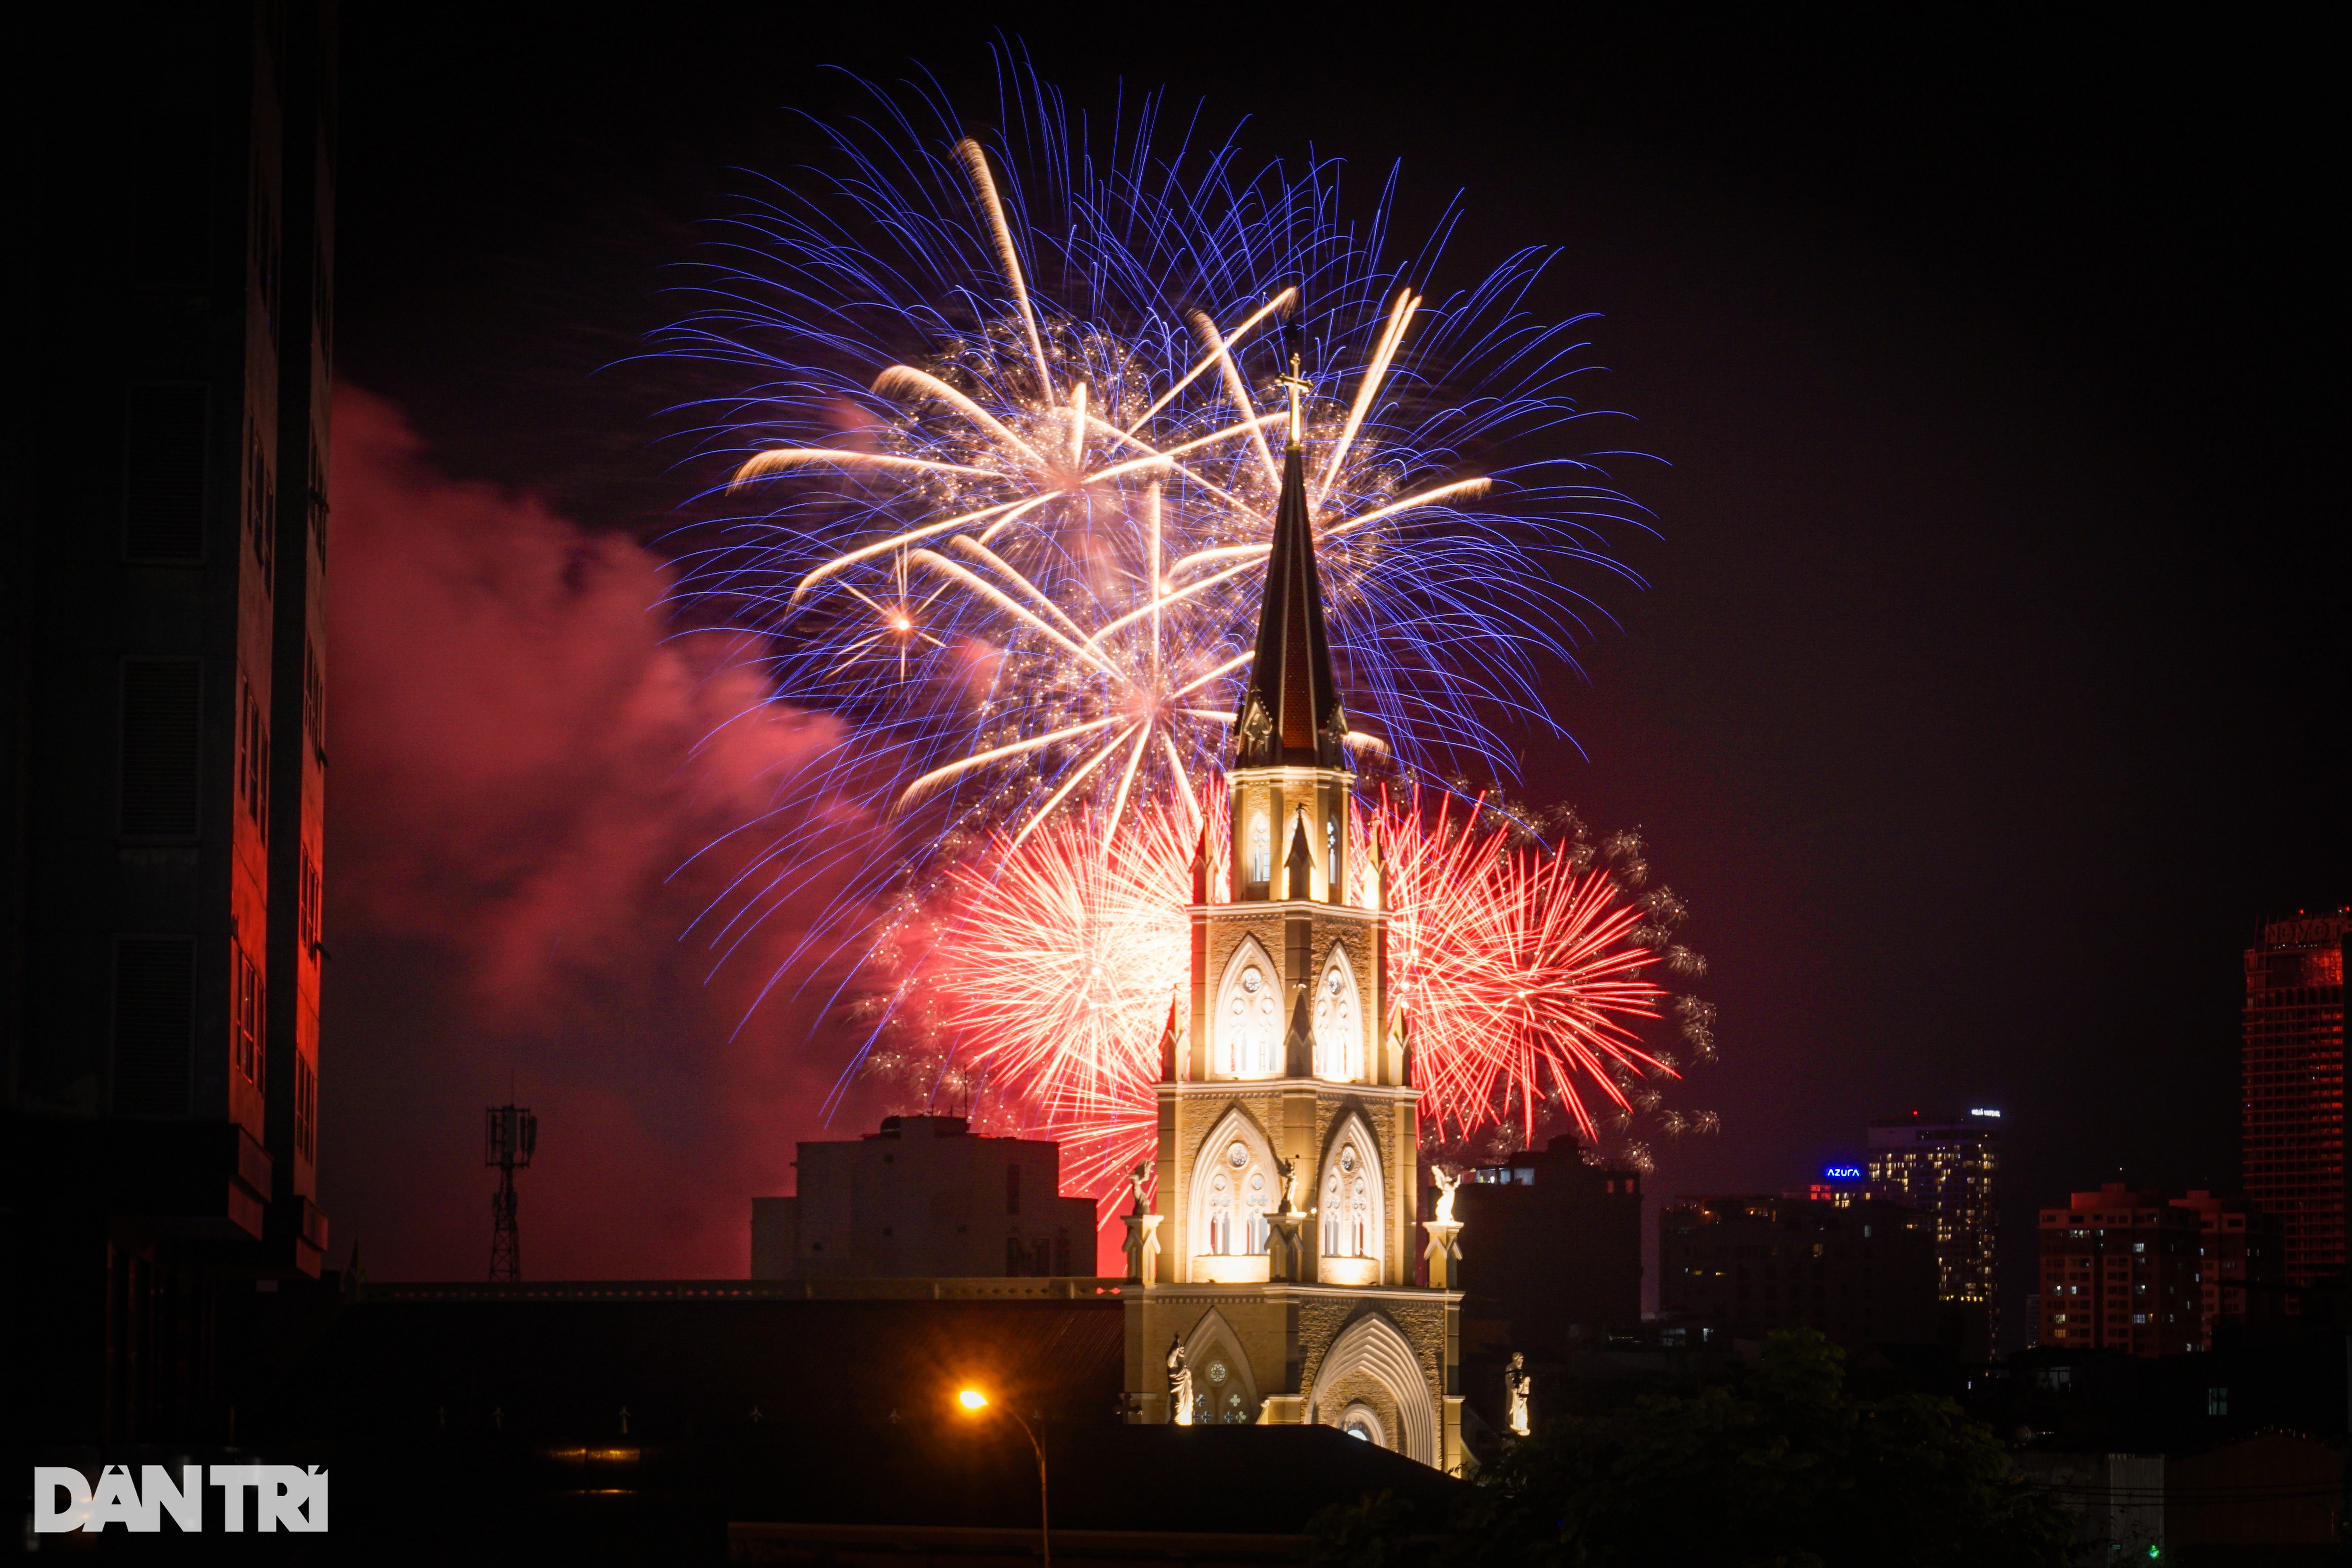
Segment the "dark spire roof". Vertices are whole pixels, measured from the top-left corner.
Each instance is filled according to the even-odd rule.
[[[1303,451],[1295,443],[1286,446],[1255,656],[1236,720],[1235,766],[1315,765],[1341,768],[1346,723],[1332,668],[1306,495]]]

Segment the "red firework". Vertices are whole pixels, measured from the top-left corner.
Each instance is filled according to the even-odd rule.
[[[1663,956],[1645,943],[1647,917],[1605,866],[1521,841],[1507,821],[1480,829],[1475,807],[1457,821],[1445,799],[1433,814],[1383,800],[1371,823],[1385,857],[1390,885],[1391,999],[1408,1022],[1425,1119],[1465,1135],[1489,1123],[1516,1120],[1531,1140],[1538,1107],[1557,1098],[1589,1142],[1599,1136],[1588,1093],[1631,1112],[1628,1083],[1641,1077],[1673,1074],[1672,1063],[1644,1049],[1626,1019],[1655,1019],[1667,991],[1644,977]]]
[[[1665,989],[1644,977],[1663,961],[1664,936],[1604,865],[1528,841],[1507,822],[1442,803],[1434,812],[1385,800],[1359,816],[1361,849],[1377,835],[1387,873],[1392,1016],[1407,1019],[1426,1121],[1464,1135],[1496,1123],[1516,1123],[1531,1138],[1538,1110],[1557,1101],[1590,1140],[1598,1137],[1594,1103],[1633,1111],[1629,1089],[1639,1078],[1674,1075],[1673,1061],[1644,1048],[1632,1022],[1659,1018]],[[940,1020],[969,1061],[1025,1104],[1035,1130],[1063,1142],[1072,1186],[1099,1192],[1150,1150],[1160,1038],[1173,1014],[1182,1019],[1195,818],[1181,804],[1139,807],[1111,834],[1095,815],[1067,815],[954,878],[962,903],[955,936],[939,949],[931,978]]]

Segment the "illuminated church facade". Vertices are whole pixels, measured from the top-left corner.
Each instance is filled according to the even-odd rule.
[[[1330,1425],[1449,1472],[1462,1469],[1454,1224],[1430,1225],[1428,1286],[1419,1284],[1416,1090],[1403,1033],[1388,1030],[1388,943],[1381,868],[1352,866],[1347,719],[1334,680],[1306,497],[1295,401],[1256,646],[1228,772],[1232,835],[1223,887],[1212,888],[1205,838],[1193,867],[1189,1027],[1172,1021],[1160,1047],[1154,1212],[1129,1214],[1125,1347],[1130,1420]]]

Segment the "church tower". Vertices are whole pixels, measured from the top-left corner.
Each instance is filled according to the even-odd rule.
[[[1228,876],[1212,887],[1205,835],[1193,869],[1189,1030],[1170,1020],[1157,1090],[1156,1213],[1130,1213],[1126,1347],[1130,1417],[1142,1422],[1318,1424],[1336,1427],[1448,1471],[1461,1469],[1457,1291],[1451,1290],[1454,1225],[1433,1226],[1429,1289],[1417,1284],[1416,1100],[1402,1035],[1391,1031],[1381,868],[1351,866],[1352,785],[1345,712],[1333,674],[1306,494],[1299,382],[1293,362],[1291,418],[1254,660],[1234,726]]]

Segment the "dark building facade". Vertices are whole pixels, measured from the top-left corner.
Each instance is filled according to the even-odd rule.
[[[1558,1357],[1574,1347],[1599,1349],[1610,1333],[1630,1333],[1641,1323],[1641,1176],[1637,1171],[1588,1165],[1574,1137],[1559,1137],[1542,1152],[1524,1152],[1506,1165],[1469,1169],[1456,1193],[1454,1213],[1468,1237],[1481,1239],[1462,1259],[1463,1335],[1469,1351],[1518,1351],[1537,1357]]]
[[[1864,1198],[1842,1204],[1767,1196],[1676,1198],[1660,1213],[1660,1313],[1670,1322],[1709,1328],[1731,1338],[1759,1338],[1775,1329],[1811,1328],[1843,1345],[1927,1344],[1943,1337],[1938,1309],[1936,1233],[1934,1217],[1891,1203]]]
[[[2264,1214],[2245,1199],[2220,1197],[2202,1188],[2168,1201],[2196,1217],[2199,1226],[2199,1284],[2201,1349],[2210,1350],[2222,1325],[2274,1319],[2284,1315],[2286,1298],[2284,1273],[2284,1226],[2277,1216]]]
[[[971,1135],[961,1116],[885,1117],[877,1133],[856,1139],[798,1144],[795,1196],[753,1198],[751,1272],[754,1279],[824,1279],[952,1278],[1094,1275],[1097,1268],[1094,1200],[1059,1195],[1057,1145],[1050,1142]]]
[[[1928,1213],[1935,1220],[1939,1298],[1952,1322],[1947,1334],[1972,1359],[1986,1359],[1999,1338],[1997,1290],[1999,1110],[1978,1108],[1960,1115],[1910,1115],[1874,1120],[1870,1126],[1866,1172],[1870,1197]]]
[[[2161,1192],[2137,1190],[2118,1181],[2096,1190],[2072,1193],[2067,1206],[2040,1210],[2039,1343],[2071,1349],[2112,1349],[2150,1358],[2188,1352],[2203,1344],[2200,1217],[2192,1209],[2167,1202]]]
[[[317,1275],[328,1231],[316,1200],[325,748],[326,468],[332,309],[333,11],[319,0],[70,7],[19,36],[16,374],[6,557],[8,802],[5,1079],[11,1260],[18,1319],[57,1354],[16,1361],[11,1401],[43,1435],[141,1439],[224,1419],[214,1360],[222,1293]]]
[[[2347,1197],[2344,1153],[2344,956],[2352,910],[2268,922],[2245,956],[2242,1068],[2243,1178],[2246,1194],[2261,1210],[2278,1217],[2284,1228],[2284,1273],[2288,1284],[2301,1289],[2341,1277],[2345,1272]]]

